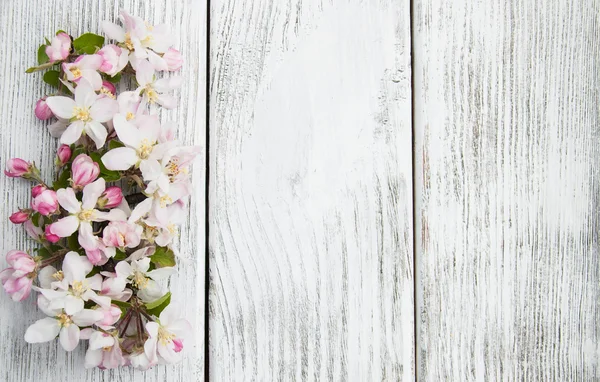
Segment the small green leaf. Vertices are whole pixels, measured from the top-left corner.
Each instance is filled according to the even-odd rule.
[[[126,253],[118,249],[116,249],[116,253],[114,257],[113,256],[114,260],[119,261],[125,260],[127,257]]]
[[[145,304],[148,313],[155,316],[159,316],[162,311],[169,305],[171,298],[171,293],[167,292],[165,295],[158,299],[152,302]]]
[[[45,38],[46,45],[51,45],[51,41],[47,38],[45,36],[44,40]]]
[[[35,227],[40,227],[41,219],[40,220],[41,215],[39,212],[35,212],[31,217],[31,220]]]
[[[73,40],[73,47],[78,53],[93,54],[104,44],[104,37],[91,33],[86,33]]]
[[[40,45],[40,47],[38,49],[37,55],[38,61],[38,65],[42,65],[48,62],[49,60],[49,58],[45,52],[46,46],[47,45]]]
[[[71,174],[70,167],[66,166],[65,166],[57,180],[53,183],[53,189],[56,190],[64,188],[67,188],[69,185],[69,180],[71,176]]]
[[[38,256],[41,256],[43,258],[49,258],[51,255],[50,251],[48,249],[44,248],[39,248],[38,252]]]
[[[109,150],[110,150],[117,148],[124,147],[124,144],[121,142],[115,139],[111,140],[110,139],[108,146]]]
[[[116,83],[120,82],[120,81],[122,77],[122,73],[120,72],[118,73],[111,77],[112,76],[108,76],[107,79],[109,82],[113,83],[117,84]]]
[[[78,239],[78,233],[76,232],[67,238],[67,245],[69,249],[73,251],[77,251],[80,249],[80,245]]]
[[[59,77],[60,76],[60,72],[55,70],[51,70],[44,73],[43,80],[45,82],[51,86],[58,88],[60,84]]]
[[[58,34],[63,33],[68,34],[63,30],[58,30],[55,34],[56,35],[60,35]]]
[[[176,265],[174,252],[170,248],[166,247],[156,247],[154,254],[150,258],[151,262],[155,264],[157,268],[166,267],[171,267]]]

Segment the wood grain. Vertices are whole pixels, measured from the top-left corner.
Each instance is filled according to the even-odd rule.
[[[599,129],[600,3],[592,0],[570,1],[459,1],[423,0],[414,3],[416,184],[417,289],[418,295],[418,379],[425,381],[494,381],[590,381],[599,379],[598,357],[600,349],[599,272],[598,251],[600,155],[598,147]]]
[[[409,1],[361,2],[357,1],[305,2],[211,0],[210,133],[210,225],[210,379],[217,381],[242,380],[414,380],[412,225],[411,122]]]
[[[25,74],[25,69],[35,64],[37,48],[45,36],[50,37],[57,29],[63,29],[74,35],[87,31],[98,32],[102,20],[116,20],[120,8],[147,19],[153,23],[167,22],[179,41],[178,46],[187,59],[181,73],[187,78],[180,93],[181,103],[178,109],[162,116],[180,123],[179,137],[190,144],[202,145],[205,141],[205,103],[206,5],[193,0],[153,1],[118,1],[50,0],[18,1],[2,0],[0,8],[0,48],[3,56],[0,72],[3,84],[0,88],[0,139],[2,168],[10,157],[17,156],[36,161],[49,180],[52,175],[56,141],[49,136],[44,123],[34,119],[33,108],[36,100],[50,90],[43,85],[40,74]],[[32,298],[20,304],[12,302],[3,292],[0,298],[0,381],[193,381],[202,379],[204,360],[204,189],[204,158],[199,158],[194,171],[193,184],[196,193],[191,199],[189,217],[181,232],[179,249],[193,258],[189,263],[179,265],[179,274],[171,278],[170,285],[175,300],[186,301],[183,313],[191,322],[197,334],[195,344],[188,352],[182,363],[174,366],[158,366],[144,373],[126,367],[116,371],[84,370],[85,345],[70,353],[64,352],[57,341],[47,344],[29,345],[23,339],[25,328],[44,315],[38,311]],[[16,210],[29,204],[29,191],[27,183],[1,176],[0,181],[3,202],[0,206],[0,231],[4,237],[0,244],[0,266],[5,267],[4,253],[13,248],[31,249],[33,244],[22,230],[9,223],[8,216]]]

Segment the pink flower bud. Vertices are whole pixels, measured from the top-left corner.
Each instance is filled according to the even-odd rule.
[[[10,215],[9,220],[14,224],[21,224],[25,222],[29,219],[30,215],[30,211],[28,210],[20,210]]]
[[[163,55],[163,59],[166,61],[168,68],[169,71],[176,71],[180,69],[183,63],[183,59],[181,53],[177,50],[173,48],[169,48],[167,52]]]
[[[32,165],[30,163],[23,160],[19,158],[12,158],[7,162],[6,169],[4,172],[6,176],[13,177],[21,177],[28,174]]]
[[[62,144],[58,149],[57,152],[57,158],[56,162],[57,166],[62,166],[64,165],[70,160],[72,153],[69,145]]]
[[[39,185],[34,186],[31,191],[32,198],[35,198],[44,191],[48,188],[41,184],[37,184]]]
[[[99,326],[108,330],[113,325],[119,320],[122,312],[119,307],[115,305],[112,305],[106,308],[98,308],[104,315],[103,319],[95,323]]]
[[[51,62],[57,61],[66,59],[70,53],[71,45],[71,40],[70,36],[63,32],[61,32],[55,36],[52,40],[50,45],[46,46],[45,52]]]
[[[122,191],[118,186],[113,186],[107,188],[100,197],[97,202],[98,207],[102,208],[111,209],[116,207],[120,205],[123,199]]]
[[[109,75],[113,76],[120,72],[128,63],[129,53],[118,46],[113,44],[105,46],[96,53],[103,58],[102,64],[98,70]]]
[[[55,243],[59,241],[60,239],[60,237],[56,235],[51,232],[51,225],[47,225],[45,228],[45,235],[44,235],[47,241],[51,243]]]
[[[9,265],[17,272],[17,276],[21,276],[25,275],[34,271],[36,267],[36,263],[30,255],[25,252],[16,250],[13,250],[8,252],[6,259]]]
[[[6,259],[10,266],[10,267],[0,272],[0,280],[6,292],[12,297],[13,301],[21,301],[27,298],[30,294],[33,281],[37,265],[33,258],[26,253],[25,252],[13,250],[8,253]]]
[[[109,92],[113,95],[117,94],[116,93],[116,88],[114,84],[108,81],[104,80],[102,83],[101,93],[102,92]]]
[[[72,164],[72,186],[75,188],[82,188],[87,185],[91,183],[97,179],[100,171],[99,165],[92,160],[89,156],[84,154],[79,154],[74,160]]]
[[[59,204],[57,199],[57,195],[55,191],[47,189],[43,191],[38,195],[34,199],[31,206],[34,211],[38,212],[42,215],[47,216],[54,213],[58,210]]]
[[[36,103],[34,111],[36,117],[41,120],[46,120],[52,117],[53,115],[52,111],[51,110],[46,103],[46,97],[42,97],[44,98],[39,99]]]

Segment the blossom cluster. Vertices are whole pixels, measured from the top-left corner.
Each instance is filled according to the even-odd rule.
[[[171,92],[181,85],[181,77],[169,75],[182,67],[182,55],[173,46],[172,37],[166,25],[153,25],[121,10],[122,27],[107,21],[102,24],[105,35],[114,42],[104,46],[105,37],[90,33],[74,38],[62,30],[38,49],[38,65],[26,72],[45,71],[42,80],[56,89],[55,93],[38,100],[33,113],[41,120],[53,120],[48,126],[50,134],[60,140],[55,162],[56,176],[53,184],[46,183],[36,165],[16,157],[7,161],[5,173],[8,177],[23,178],[33,182],[30,205],[12,214],[9,219],[13,223],[22,226],[38,245],[31,253],[18,250],[9,251],[6,258],[10,267],[0,272],[0,282],[15,302],[27,299],[33,291],[37,292],[37,307],[47,316],[30,325],[24,335],[28,343],[46,342],[57,338],[66,351],[73,351],[82,339],[89,341],[84,366],[106,369],[130,365],[144,370],[154,365],[177,362],[185,343],[191,334],[191,327],[171,301],[171,294],[165,287],[165,280],[174,273],[178,254],[172,245],[186,212],[186,204],[191,191],[189,167],[199,152],[198,147],[181,145],[177,138],[174,124],[161,124],[159,117],[160,108],[174,109],[178,103]],[[117,92],[117,87],[124,88],[136,81],[135,90]]]

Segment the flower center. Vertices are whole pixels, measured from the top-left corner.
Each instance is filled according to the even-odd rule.
[[[175,340],[176,336],[172,333],[171,333],[166,330],[161,326],[160,326],[158,330],[158,338],[162,345],[167,345],[169,341]]]
[[[77,79],[81,77],[82,75],[81,70],[77,67],[73,67],[69,69],[69,70],[72,74],[74,77],[74,79]]]
[[[143,289],[147,286],[149,281],[147,277],[142,272],[136,271],[133,277],[132,284],[138,288],[139,289]]]
[[[92,120],[88,108],[76,107],[75,106],[73,113],[73,117],[78,120],[85,122],[89,122]]]
[[[177,158],[172,158],[168,163],[166,167],[166,171],[169,178],[172,183],[174,181],[176,177],[181,171],[178,165],[179,159]]]
[[[82,210],[79,214],[78,216],[80,221],[89,221],[93,218],[94,212],[94,210],[93,209],[90,209],[86,210]]]
[[[171,235],[176,235],[177,233],[177,226],[175,224],[171,223],[167,225],[167,229]]]
[[[125,35],[125,39],[124,43],[128,50],[134,50],[134,46],[131,40],[131,36],[130,33],[126,33]]]
[[[165,207],[173,202],[172,198],[170,196],[166,195],[160,198],[160,204],[161,208],[165,208]]]
[[[79,281],[74,281],[72,284],[72,294],[77,297],[81,297],[88,289],[88,287],[85,282]]]
[[[158,99],[158,93],[149,85],[147,85],[146,88],[146,94],[150,103],[155,103]]]
[[[52,278],[56,279],[54,280],[62,281],[64,278],[64,274],[62,270],[60,271],[58,271],[53,274],[52,273]]]
[[[135,118],[135,114],[131,113],[133,112],[128,112],[126,115],[126,120],[129,121]]]
[[[71,325],[72,324],[72,320],[71,317],[64,313],[62,313],[56,317],[62,327],[67,327]]]
[[[140,144],[138,151],[139,155],[141,159],[147,159],[150,154],[152,151],[154,144],[152,143],[147,139],[143,139]]]
[[[100,93],[103,94],[112,99],[116,99],[115,95],[107,88],[106,87],[102,87],[100,90]]]

